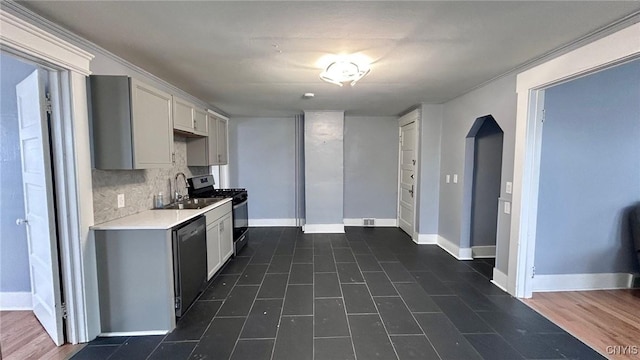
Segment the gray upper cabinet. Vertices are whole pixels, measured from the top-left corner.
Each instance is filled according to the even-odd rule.
[[[91,75],[89,80],[90,88],[94,160],[94,166],[98,169],[142,169],[172,167],[173,156],[172,96],[164,92],[126,76]]]
[[[206,115],[206,111],[196,107],[191,103],[177,96],[173,96],[173,129],[188,136],[192,134],[203,136],[207,136],[208,132],[208,127]]]
[[[227,138],[228,134],[228,120],[222,117],[209,112],[207,113],[208,123],[208,136],[205,138],[196,138],[188,139],[187,146],[187,162],[188,166],[199,166],[222,165],[228,164]]]

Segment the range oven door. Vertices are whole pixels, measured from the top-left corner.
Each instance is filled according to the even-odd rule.
[[[233,216],[234,241],[236,241],[247,231],[248,227],[248,200],[246,199],[240,203],[233,205],[232,215]]]

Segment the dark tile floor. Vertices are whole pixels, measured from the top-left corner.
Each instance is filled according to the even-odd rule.
[[[251,228],[249,244],[238,257],[232,259],[212,281],[206,291],[179,322],[176,330],[165,336],[97,338],[72,359],[251,359],[331,360],[408,359],[514,360],[519,359],[603,359],[597,353],[522,303],[503,292],[489,282],[493,265],[492,260],[458,261],[436,246],[418,246],[396,228],[348,228],[346,234],[303,235],[297,228]]]

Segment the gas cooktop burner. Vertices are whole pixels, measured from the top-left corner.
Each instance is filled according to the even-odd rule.
[[[224,197],[233,198],[233,204],[237,204],[247,200],[247,190],[242,188],[218,189],[213,188],[214,180],[212,175],[205,175],[190,178],[187,180],[189,185],[188,191],[189,197],[194,198]]]

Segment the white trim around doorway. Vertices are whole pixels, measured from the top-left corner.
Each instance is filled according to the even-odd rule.
[[[602,70],[640,57],[640,23],[636,22],[627,27],[553,59],[517,75],[517,101],[513,190],[507,289],[509,293],[517,297],[530,298],[534,289],[533,268],[534,263],[537,216],[538,189],[540,158],[543,99],[546,88]]]

